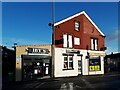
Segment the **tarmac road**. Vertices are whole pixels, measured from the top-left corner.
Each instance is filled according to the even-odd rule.
[[[95,90],[104,90],[102,89],[109,90],[120,90],[120,74],[116,74],[114,75],[105,75],[101,76],[103,75],[97,76],[83,76],[71,77],[63,78],[49,79],[45,79],[34,81],[19,82],[15,83],[11,83],[7,85],[6,84],[2,90],[45,90],[43,89],[52,90],[83,90],[81,89],[88,90],[88,89]]]

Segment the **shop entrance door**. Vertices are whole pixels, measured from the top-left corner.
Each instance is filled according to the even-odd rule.
[[[81,60],[78,60],[78,74],[82,74],[82,64]]]
[[[78,73],[79,75],[82,74],[82,55],[78,56]]]
[[[50,67],[49,63],[44,63],[44,75],[46,76],[50,75]]]

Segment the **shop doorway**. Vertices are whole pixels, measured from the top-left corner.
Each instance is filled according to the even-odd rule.
[[[78,58],[78,74],[81,75],[82,75],[82,55],[79,55]]]
[[[44,76],[46,76],[50,75],[50,67],[49,63],[43,63],[45,64],[44,69]]]
[[[82,74],[82,61],[80,60],[78,60],[78,74]]]

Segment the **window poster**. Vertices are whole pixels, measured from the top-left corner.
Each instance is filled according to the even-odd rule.
[[[34,74],[38,74],[38,70],[36,68],[34,71]]]
[[[89,60],[89,71],[100,71],[101,69],[100,65],[101,67],[100,58],[92,58],[90,59]]]
[[[46,67],[45,75],[46,74],[48,74],[48,67]]]

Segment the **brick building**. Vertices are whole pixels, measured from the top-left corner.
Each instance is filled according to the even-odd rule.
[[[54,24],[55,34],[55,57],[54,61],[55,69],[54,73],[55,77],[74,76],[76,76],[80,74],[83,75],[91,75],[100,74],[104,74],[104,64],[105,48],[106,50],[105,43],[105,36],[101,31],[96,25],[84,11],[79,13],[62,20]]]
[[[101,31],[96,25],[84,11],[79,13],[62,20],[58,22],[54,23],[54,31],[55,45],[48,45],[28,46],[16,46],[16,81],[31,79],[47,76],[54,77],[65,77],[83,75],[89,75],[104,74],[104,56],[106,55],[105,50],[106,49],[105,44],[105,36]]]

